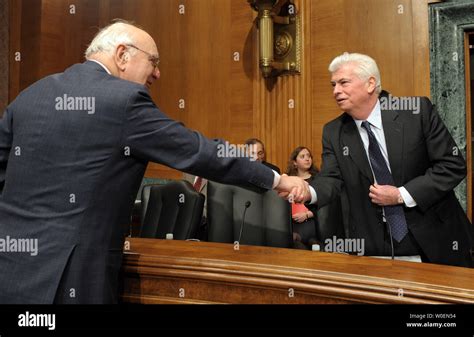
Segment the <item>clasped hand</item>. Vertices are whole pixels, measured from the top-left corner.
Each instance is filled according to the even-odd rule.
[[[303,179],[299,177],[295,176],[289,176],[285,174],[281,174],[279,183],[275,188],[280,196],[291,202],[302,203],[311,200],[311,194],[309,190],[309,184]]]

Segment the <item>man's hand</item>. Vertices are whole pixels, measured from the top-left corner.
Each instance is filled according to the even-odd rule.
[[[304,202],[311,199],[311,197],[307,182],[301,178],[296,176],[289,176],[285,174],[282,174],[279,183],[275,189],[279,192],[279,196],[284,198],[292,202]]]
[[[372,202],[378,205],[383,206],[397,205],[399,202],[400,193],[397,187],[389,185],[381,185],[375,184],[370,186],[369,192],[369,196]]]
[[[308,219],[308,217],[307,212],[299,212],[301,213],[296,213],[292,215],[293,220],[297,222],[297,223],[301,223]]]

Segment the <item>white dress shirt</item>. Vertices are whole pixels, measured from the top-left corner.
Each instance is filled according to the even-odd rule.
[[[391,173],[391,168],[388,156],[384,132],[382,122],[381,111],[380,107],[380,103],[377,99],[377,102],[374,108],[366,120],[370,123],[370,128],[374,134],[386,163],[389,170]],[[368,149],[369,145],[369,140],[367,132],[361,125],[364,120],[358,120],[354,118],[356,124],[363,143],[368,159],[369,155]],[[408,207],[414,207],[417,205],[415,201],[406,189],[403,186],[398,188],[405,204]],[[377,182],[375,176],[374,177],[374,181]],[[369,161],[369,165],[371,165],[370,160]]]

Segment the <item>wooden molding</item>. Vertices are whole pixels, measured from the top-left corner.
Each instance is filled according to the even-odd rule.
[[[123,268],[124,291],[122,295],[123,301],[137,303],[276,303],[289,304],[312,303],[388,303],[411,304],[474,303],[474,286],[472,282],[474,271],[466,268],[386,260],[337,254],[254,246],[242,246],[236,251],[233,244],[128,238],[130,250],[125,252]]]

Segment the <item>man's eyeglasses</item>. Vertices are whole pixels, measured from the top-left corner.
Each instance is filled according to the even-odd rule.
[[[148,55],[149,56],[149,60],[155,68],[155,69],[158,68],[160,61],[160,60],[159,56],[156,56],[149,53],[143,50],[132,44],[127,44],[128,47],[131,47],[136,49]]]

